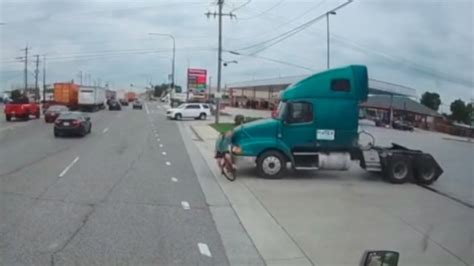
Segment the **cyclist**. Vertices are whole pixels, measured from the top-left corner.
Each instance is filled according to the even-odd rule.
[[[221,173],[224,174],[224,170],[223,169],[225,165],[225,160],[227,160],[227,162],[232,164],[232,168],[236,169],[235,168],[233,164],[230,152],[231,145],[232,131],[228,131],[224,133],[221,133],[219,137],[216,141],[215,152],[215,158],[221,170]]]

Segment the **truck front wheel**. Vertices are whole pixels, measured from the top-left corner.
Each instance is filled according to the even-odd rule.
[[[280,178],[286,169],[286,159],[283,154],[277,151],[267,151],[260,155],[257,159],[257,170],[260,176],[265,178],[276,179]]]
[[[384,176],[386,180],[392,183],[397,184],[401,184],[406,182],[410,180],[413,176],[412,169],[410,161],[408,157],[403,155],[394,154],[389,158],[387,163],[385,167]]]
[[[11,116],[10,115],[6,115],[6,117],[5,115],[6,121],[11,121]]]

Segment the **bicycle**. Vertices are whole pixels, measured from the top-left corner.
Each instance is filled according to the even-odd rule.
[[[233,166],[233,164],[231,160],[226,156],[223,156],[223,162],[224,162],[221,169],[222,169],[222,173],[230,182],[235,181],[236,177],[236,170]]]

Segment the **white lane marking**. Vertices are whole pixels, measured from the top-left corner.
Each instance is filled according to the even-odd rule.
[[[159,144],[159,147],[162,148],[163,146],[163,144]]]
[[[171,180],[173,182],[178,182],[178,179],[176,177],[172,177]]]
[[[165,152],[161,152],[163,153],[161,154],[166,156],[168,154]]]
[[[170,166],[171,164],[168,160],[166,163],[167,166]]]
[[[181,204],[183,208],[183,209],[188,210],[190,209],[190,206],[188,202],[186,201],[182,201]]]
[[[147,114],[150,114],[148,107],[147,103],[146,105],[145,103],[145,109]]]
[[[106,128],[101,132],[103,133],[105,133],[110,129]]]
[[[67,166],[66,167],[59,175],[59,177],[63,177],[69,170],[79,159],[79,157],[77,157]]]
[[[202,243],[198,243],[198,247],[201,254],[205,256],[212,257],[211,253],[208,246],[206,245],[208,244]]]
[[[157,138],[157,141],[160,142],[160,138]]]

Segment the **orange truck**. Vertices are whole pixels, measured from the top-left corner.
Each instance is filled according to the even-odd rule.
[[[54,83],[54,100],[55,104],[65,105],[66,106],[70,109],[77,109],[78,105],[78,96],[79,86],[78,84],[70,83]]]
[[[126,100],[127,98],[128,102],[132,102],[136,100],[137,98],[136,93],[134,92],[127,92],[126,95]]]

